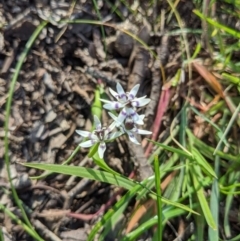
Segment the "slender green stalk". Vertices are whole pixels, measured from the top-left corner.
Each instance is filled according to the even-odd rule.
[[[47,22],[43,21],[37,28],[34,32],[31,37],[26,44],[25,48],[20,57],[16,66],[15,72],[12,78],[9,91],[8,93],[8,97],[6,105],[6,108],[5,125],[4,124],[5,132],[4,142],[5,148],[5,162],[8,175],[13,197],[17,205],[20,209],[24,220],[33,233],[35,238],[38,237],[38,240],[42,240],[38,235],[32,226],[19,199],[16,191],[13,185],[11,178],[10,164],[9,155],[9,141],[8,137],[9,125],[8,127],[9,122],[11,107],[15,85],[22,66],[27,55],[34,42],[47,23]]]
[[[154,163],[155,177],[155,181],[157,196],[157,208],[158,222],[158,226],[157,230],[158,234],[158,239],[156,240],[161,241],[162,239],[162,206],[161,194],[160,177],[160,172],[158,156],[155,156]]]
[[[214,156],[218,150],[219,150],[222,143],[229,131],[232,127],[233,123],[237,117],[238,117],[240,108],[240,104],[239,104],[232,116],[229,122],[225,131],[224,132],[222,137],[221,138],[221,139],[218,144],[213,154]]]
[[[31,226],[27,225],[21,221],[18,217],[7,208],[3,205],[0,202],[0,210],[7,214],[7,215],[19,225],[31,236],[36,240],[39,241],[44,241],[36,232]]]

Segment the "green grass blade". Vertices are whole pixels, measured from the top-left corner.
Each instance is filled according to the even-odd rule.
[[[192,153],[194,154],[194,158],[196,161],[201,167],[204,172],[204,169],[206,173],[211,175],[212,177],[217,178],[217,177],[214,171],[210,165],[201,154],[196,148],[192,147]]]
[[[94,162],[100,167],[104,170],[114,175],[116,175],[120,176],[121,174],[118,173],[109,167],[104,160],[99,157],[98,153],[97,151],[93,157]]]
[[[66,161],[65,161],[60,165],[66,165],[70,163],[73,158],[74,158],[81,148],[80,146],[77,146],[75,149]],[[52,174],[54,172],[45,171],[44,173],[38,176],[31,177],[32,180],[37,180],[42,179]]]
[[[173,147],[167,146],[167,145],[156,142],[149,139],[148,139],[149,141],[160,147],[161,147],[166,150],[170,151],[174,153],[176,153],[181,156],[189,158],[192,158],[192,155],[186,152]]]
[[[114,217],[115,213],[119,211],[119,210],[123,210],[125,205],[142,189],[142,186],[138,185],[137,185],[134,187],[129,191],[113,206],[103,217],[99,222],[97,222],[91,231],[88,237],[88,240],[86,241],[92,241],[99,230],[103,227],[108,226],[108,222]]]
[[[72,175],[84,178],[89,178],[89,179],[107,183],[122,187],[129,190],[135,186],[140,184],[143,188],[147,188],[143,184],[132,181],[132,180],[122,176],[113,175],[113,174],[103,171],[95,170],[88,168],[81,167],[75,166],[67,166],[52,164],[30,163],[20,163],[23,165],[27,167],[35,168],[37,169],[50,171],[67,175]],[[182,204],[175,202],[173,202],[169,200],[162,197],[162,201],[166,204],[172,205],[183,209],[189,212],[196,214],[199,214],[188,207]],[[151,192],[151,195],[155,200],[157,195],[153,192]]]
[[[233,194],[230,193],[234,193],[235,187],[234,185],[233,188],[229,190],[229,193],[226,198],[225,204],[224,221],[224,231],[227,238],[230,238],[231,236],[231,225],[229,221],[229,214],[233,200],[234,196]],[[232,184],[238,183],[239,178],[240,176],[240,172],[231,172],[229,176],[229,183]]]
[[[205,17],[204,15],[197,10],[193,10],[194,13],[202,19],[207,21],[208,23],[217,28],[224,31],[229,34],[233,36],[233,37],[240,38],[240,32],[237,31],[222,24],[221,24],[218,22],[210,18]]]
[[[80,177],[107,183],[122,187],[129,190],[130,189],[136,185],[137,185],[135,182],[121,176],[114,175],[110,173],[103,171],[96,170],[89,168],[82,167],[76,166],[67,166],[52,164],[31,163],[20,163],[23,165],[27,167],[37,168],[37,169],[50,171],[67,175],[72,175]]]
[[[152,227],[158,223],[158,217],[156,216],[152,218],[144,223],[140,225],[133,231],[128,234],[123,238],[122,237],[121,241],[133,241],[138,240],[137,238],[144,232]],[[163,224],[164,224],[170,219],[186,214],[186,212],[185,210],[173,207],[168,207],[163,210],[162,218],[163,216],[162,223]]]
[[[161,241],[162,239],[162,231],[163,233],[162,226],[162,202],[160,196],[161,198],[161,190],[160,181],[161,183],[160,176],[160,171],[158,158],[156,155],[154,163],[155,179],[155,184],[157,195],[158,193],[157,200],[157,210],[158,222],[157,233],[158,239],[156,240]]]
[[[219,226],[219,193],[218,180],[216,179],[214,179],[212,185],[210,201],[210,206],[211,212],[213,216],[214,221],[217,227]],[[217,229],[215,230],[210,227],[208,229],[208,233],[209,241],[212,241],[219,240],[219,230]],[[216,155],[215,162],[215,171],[218,176],[219,170],[219,166],[220,158],[217,156]]]
[[[40,237],[39,237],[35,230],[30,227],[24,223],[13,213],[7,208],[3,205],[0,202],[0,211],[2,211],[6,214],[14,221],[19,225],[32,237],[36,240],[39,241],[45,241]]]
[[[9,151],[9,141],[8,136],[9,126],[8,128],[9,123],[10,113],[14,90],[19,74],[25,59],[26,58],[28,53],[35,41],[38,36],[47,24],[48,23],[44,21],[38,26],[29,39],[26,44],[24,50],[20,56],[20,57],[17,63],[14,74],[11,81],[10,88],[8,93],[8,97],[6,105],[6,112],[4,128],[5,130],[4,142],[5,150],[5,162],[8,175],[11,188],[14,200],[19,208],[20,208],[24,220],[28,227],[32,229],[32,230],[35,235],[34,237],[38,237],[39,241],[41,239],[36,232],[32,226],[19,199],[16,191],[12,183],[11,176],[10,168]]]
[[[195,147],[199,150],[201,150],[201,153],[206,157],[213,161],[215,157],[213,156],[214,148],[206,144],[194,136],[192,132],[188,129],[187,128],[187,133],[188,135],[192,140]],[[217,151],[216,154],[217,155],[222,158],[232,162],[232,161],[236,162],[240,164],[240,155],[233,155],[226,153],[225,153],[221,151]]]
[[[225,137],[229,131],[233,124],[233,123],[237,117],[238,117],[240,108],[240,104],[239,104],[232,116],[226,128],[226,129],[223,134],[213,154],[214,155],[215,155],[217,150],[219,150],[221,145],[223,141],[224,138],[225,140]]]
[[[206,199],[204,193],[204,188],[203,190],[202,185],[198,180],[198,179],[194,170],[192,170],[192,177],[194,188],[195,186],[197,196],[201,207],[205,218],[209,226],[214,230],[216,230],[216,225],[212,215]]]

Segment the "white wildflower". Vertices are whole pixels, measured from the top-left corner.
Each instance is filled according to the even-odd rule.
[[[136,124],[143,124],[142,120],[135,110],[137,109],[135,108],[144,106],[150,102],[150,99],[145,96],[138,98],[137,99],[136,95],[139,89],[140,85],[138,84],[132,88],[133,89],[129,92],[125,92],[119,82],[116,86],[117,91],[118,92],[116,92],[110,88],[109,89],[110,93],[118,100],[116,101],[110,101],[102,99],[101,100],[101,101],[107,103],[103,105],[104,108],[110,110],[118,110],[122,109],[118,117],[118,122],[121,123],[128,117],[130,116]]]
[[[123,133],[119,132],[112,132],[115,127],[116,123],[114,121],[107,129],[106,127],[102,127],[101,123],[97,116],[94,115],[94,119],[95,129],[93,132],[78,130],[75,131],[80,135],[89,139],[89,140],[79,144],[80,147],[86,148],[90,147],[97,143],[99,143],[98,152],[100,158],[102,159],[105,151],[106,149],[106,141],[109,141],[118,137]]]
[[[137,125],[136,124],[132,118],[130,116],[126,117],[126,118],[123,123],[122,123],[118,121],[118,117],[113,114],[110,112],[108,112],[109,114],[115,122],[117,127],[119,127],[122,132],[127,134],[130,140],[131,141],[136,144],[140,144],[137,140],[135,136],[136,134],[147,135],[152,134],[152,132],[145,130],[138,129]],[[140,120],[143,120],[145,116],[143,115],[139,115]]]

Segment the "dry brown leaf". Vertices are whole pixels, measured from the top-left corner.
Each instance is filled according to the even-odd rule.
[[[214,75],[207,70],[207,68],[202,65],[198,64],[197,62],[193,62],[193,65],[197,71],[204,79],[212,88],[213,90],[223,98],[225,97],[223,92],[221,84],[218,81]]]
[[[138,208],[131,218],[129,222],[126,230],[126,234],[128,234],[134,227],[145,213],[154,205],[155,205],[155,201],[151,199],[149,200],[148,200],[144,203],[138,207]]]

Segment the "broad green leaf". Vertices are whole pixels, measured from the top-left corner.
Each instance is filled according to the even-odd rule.
[[[84,178],[89,178],[89,179],[107,183],[122,187],[129,190],[137,185],[141,185],[142,189],[146,186],[141,183],[138,183],[122,176],[114,175],[110,173],[103,171],[96,170],[88,168],[76,166],[64,166],[57,164],[52,164],[30,163],[21,163],[22,165],[33,168],[37,168],[37,169],[50,171],[67,175],[72,175]],[[162,197],[162,202],[171,205],[181,208],[189,212],[196,214],[199,214],[184,205],[174,202],[173,202]],[[152,192],[149,195],[156,199],[156,193]]]
[[[40,169],[68,175],[72,175],[80,177],[107,183],[122,187],[129,190],[130,189],[136,185],[137,185],[135,182],[123,177],[123,176],[114,175],[110,173],[103,171],[96,170],[89,168],[82,167],[76,166],[64,166],[55,164],[51,164],[31,163],[22,163],[22,165],[29,167]]]

